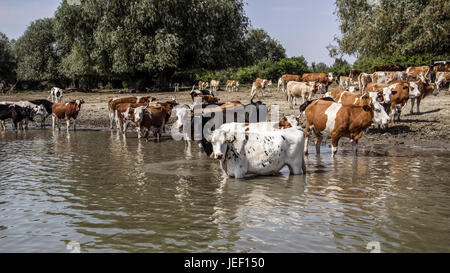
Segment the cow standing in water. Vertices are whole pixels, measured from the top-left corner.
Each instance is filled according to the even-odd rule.
[[[73,119],[73,123],[74,131],[76,131],[76,119],[78,116],[81,106],[84,102],[84,100],[80,99],[82,100],[76,100],[68,102],[53,103],[52,108],[52,128],[55,129],[56,121],[58,121],[58,130],[60,130],[60,120],[63,119],[66,121],[67,129],[67,131],[69,131],[70,125],[70,120]]]

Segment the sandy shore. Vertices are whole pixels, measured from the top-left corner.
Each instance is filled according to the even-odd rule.
[[[450,92],[442,90],[438,96],[428,96],[421,102],[421,113],[409,115],[410,101],[402,112],[402,121],[392,124],[388,130],[372,128],[360,139],[360,152],[368,154],[378,154],[382,155],[388,153],[390,148],[395,147],[397,151],[398,146],[430,148],[445,151],[450,151],[449,139],[450,125]],[[64,93],[63,101],[67,101],[80,98],[84,99],[85,103],[77,120],[77,128],[109,128],[109,121],[107,103],[110,98],[127,96],[131,94],[107,93],[75,93]],[[269,105],[279,105],[280,116],[294,114],[299,115],[298,106],[291,109],[286,101],[284,93],[273,88],[265,91],[265,97],[256,98]],[[166,101],[175,97],[179,103],[192,104],[188,91],[183,92],[166,92],[139,94],[136,95],[151,95],[159,101]],[[250,90],[242,88],[236,92],[227,92],[222,90],[217,92],[220,102],[226,102],[232,100],[238,100],[244,103],[249,103]],[[31,92],[0,96],[0,101],[11,101],[41,99],[47,99],[48,91],[44,92]],[[342,139],[339,146],[348,149],[352,147],[348,139]],[[46,124],[51,126],[51,119],[48,118]],[[324,145],[330,145],[330,141],[326,141]],[[174,121],[172,116],[170,123]]]

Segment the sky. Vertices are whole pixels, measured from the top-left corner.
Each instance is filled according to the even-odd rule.
[[[245,11],[250,20],[252,27],[265,29],[271,37],[279,41],[286,50],[288,57],[298,56],[303,55],[310,65],[313,62],[323,62],[330,66],[334,61],[329,55],[326,46],[333,42],[333,37],[340,34],[337,18],[333,13],[335,9],[334,4],[335,0],[246,0]],[[0,0],[0,31],[6,34],[9,39],[16,39],[20,37],[31,22],[39,18],[52,17],[61,0]],[[344,56],[351,63],[355,61],[354,57]]]

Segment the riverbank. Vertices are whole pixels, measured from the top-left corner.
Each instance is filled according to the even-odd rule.
[[[421,113],[409,115],[410,101],[402,111],[401,121],[390,125],[389,130],[370,128],[360,141],[360,153],[384,155],[390,148],[400,146],[411,147],[415,146],[436,149],[450,150],[449,144],[450,136],[450,92],[443,90],[436,96],[428,96],[421,102]],[[77,121],[77,128],[109,128],[109,121],[107,103],[110,98],[129,96],[131,94],[122,94],[118,92],[105,92],[83,93],[78,92],[64,93],[63,101],[67,101],[81,98],[85,101]],[[279,105],[280,117],[284,115],[299,114],[298,106],[291,109],[286,101],[284,93],[273,88],[265,91],[265,97],[259,99],[268,105]],[[139,94],[132,95],[151,95],[159,101],[167,101],[175,97],[179,103],[186,104],[192,103],[188,90],[183,92],[163,92]],[[243,103],[248,103],[250,90],[243,88],[237,92],[217,91],[221,103],[237,99]],[[48,91],[42,92],[29,92],[0,96],[0,101],[12,101],[48,98]],[[351,147],[348,139],[342,139],[340,147],[346,150]],[[46,125],[51,125],[51,119],[47,119]],[[173,123],[175,119],[173,116],[168,124]],[[325,145],[331,145],[328,140]]]

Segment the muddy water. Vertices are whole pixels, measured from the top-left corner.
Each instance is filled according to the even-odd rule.
[[[0,132],[0,252],[70,252],[69,242],[80,243],[80,252],[367,252],[367,243],[377,241],[382,252],[448,252],[450,240],[450,154],[431,151],[406,153],[391,151],[388,156],[361,156],[356,158],[340,150],[336,161],[332,161],[326,147],[322,156],[310,155],[307,161],[308,174],[304,176],[288,176],[286,172],[274,177],[253,177],[241,181],[225,178],[219,168],[218,163],[201,154],[194,144],[191,153],[185,151],[184,143],[165,139],[162,143],[140,142],[135,138],[123,139],[107,131],[86,131],[54,133],[50,130],[31,130],[27,132]]]

